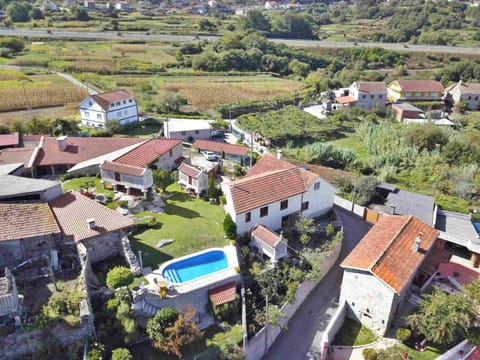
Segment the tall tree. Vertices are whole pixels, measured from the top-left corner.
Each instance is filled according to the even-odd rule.
[[[153,171],[153,180],[155,185],[159,188],[165,193],[168,186],[173,183],[173,179],[169,171],[168,171],[164,169],[158,169]]]
[[[269,32],[271,28],[270,20],[268,18],[262,11],[258,10],[252,10],[248,11],[246,15],[242,17],[238,20],[238,28],[242,30],[246,30],[251,29],[263,32]]]

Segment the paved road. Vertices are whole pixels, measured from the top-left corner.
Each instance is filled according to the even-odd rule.
[[[315,289],[311,293],[289,322],[287,330],[280,335],[272,346],[268,353],[264,356],[263,360],[292,360],[319,359],[318,353],[316,353],[316,344],[312,344],[315,339],[320,339],[322,332],[326,327],[336,308],[339,294],[343,271],[338,265],[354,247],[369,229],[369,225],[360,218],[341,209],[336,209],[344,226],[344,241],[341,253],[338,261],[332,269]]]
[[[93,40],[138,40],[145,41],[149,40],[160,41],[176,41],[180,42],[191,41],[195,39],[193,35],[155,34],[146,35],[145,33],[122,32],[120,35],[116,32],[86,31],[78,31],[52,30],[49,34],[45,30],[29,29],[22,29],[2,28],[0,31],[0,36],[15,36],[39,38],[63,38]],[[275,39],[270,39],[271,41],[292,46],[309,47],[338,48],[361,47],[379,47],[390,50],[413,52],[430,52],[443,53],[466,54],[480,55],[480,47],[464,47],[448,46],[426,45],[416,45],[392,43],[366,43],[360,42],[356,43],[347,41],[315,40]],[[213,36],[199,35],[199,39],[215,40],[219,36]]]

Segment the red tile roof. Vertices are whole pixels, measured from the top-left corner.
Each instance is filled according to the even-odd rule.
[[[416,218],[412,216],[383,215],[341,264],[341,267],[365,270],[369,271],[390,286],[396,293],[400,293],[421,264],[437,238],[439,232]],[[423,233],[419,251],[414,251],[414,241],[420,232]]]
[[[192,148],[201,150],[212,151],[219,153],[231,154],[233,155],[244,156],[248,154],[249,147],[241,145],[238,145],[206,140],[197,140],[193,143]]]
[[[386,93],[387,92],[387,88],[385,82],[367,82],[360,81],[358,84],[359,91],[364,92],[374,92],[379,93],[377,92],[382,92]]]
[[[189,176],[193,178],[197,178],[201,173],[201,171],[196,168],[185,163],[183,163],[179,166],[178,170]]]
[[[101,165],[101,169],[120,173],[129,175],[138,176],[142,176],[144,173],[146,169],[142,167],[138,167],[122,164],[112,162],[108,161],[106,161]]]
[[[8,134],[0,134],[0,147],[9,146],[15,146],[19,144],[19,140],[20,140],[18,131],[14,133]]]
[[[210,297],[210,299],[214,305],[219,305],[235,300],[236,294],[236,284],[237,283],[233,282],[231,283],[227,283],[209,291]]]
[[[35,166],[54,165],[60,165],[67,164],[72,165],[104,155],[131,145],[137,144],[145,141],[145,139],[137,138],[111,138],[89,137],[68,137],[66,140],[68,145],[64,151],[60,151],[56,138],[50,137],[45,137],[42,148],[40,150],[34,164]]]
[[[433,80],[398,80],[397,82],[404,92],[443,92],[444,88],[440,82]]]
[[[56,222],[53,214],[47,203],[0,203],[0,217],[1,221],[0,234],[0,241],[26,238],[43,235],[58,234],[60,230]]]
[[[257,224],[252,231],[252,235],[259,239],[272,247],[275,247],[282,239],[282,237],[268,228],[260,224]]]
[[[480,360],[480,346],[476,346],[473,352],[469,354],[466,360]]]
[[[116,211],[112,210],[77,192],[72,191],[64,194],[58,197],[49,203],[51,208],[64,235],[68,238],[77,242],[86,239],[99,235],[120,230],[133,225],[133,220],[125,217]],[[96,229],[90,229],[87,222],[89,218],[94,218],[96,223]]]
[[[251,176],[272,171],[292,169],[296,167],[296,166],[286,161],[278,159],[270,154],[265,154],[252,168],[248,170],[246,176]]]
[[[137,147],[129,152],[114,160],[114,162],[140,167],[144,167],[153,162],[177,146],[182,144],[182,140],[172,139],[154,138]]]
[[[335,99],[338,103],[343,104],[348,104],[357,102],[357,100],[350,96],[342,96],[340,97],[336,97]]]
[[[459,83],[460,87],[460,92],[463,94],[480,94],[480,83],[469,83],[461,82]]]
[[[293,168],[291,169],[272,171],[242,178],[234,181],[229,184],[231,191],[232,199],[235,212],[239,214],[306,192],[311,185],[319,177],[313,173],[300,168]]]
[[[35,149],[34,147],[30,147],[26,148],[11,148],[0,150],[0,165],[6,164],[23,163],[25,168],[28,168],[28,165],[31,159]]]
[[[110,104],[113,103],[124,100],[126,100],[133,97],[133,95],[129,92],[125,90],[116,90],[118,91],[109,92],[93,95],[90,97],[106,111],[110,108]]]

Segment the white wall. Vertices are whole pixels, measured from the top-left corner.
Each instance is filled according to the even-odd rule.
[[[198,130],[180,131],[176,132],[170,131],[166,134],[166,137],[172,139],[180,139],[187,142],[189,141],[189,137],[191,137],[195,140],[209,140],[211,135],[211,130],[209,129],[205,129],[207,130]]]
[[[176,167],[175,160],[182,156],[182,144],[180,143],[172,149],[172,153],[168,152],[161,156],[155,163],[156,167],[160,169],[172,170]]]
[[[134,98],[122,100],[120,105],[116,105],[110,108],[106,111],[90,97],[89,97],[80,103],[80,112],[81,122],[84,126],[104,128],[106,122],[114,119],[119,121],[122,125],[138,121],[138,109],[136,101]]]
[[[46,201],[50,201],[61,195],[62,195],[62,188],[60,183],[58,183],[58,184],[46,190],[41,196],[41,200]]]

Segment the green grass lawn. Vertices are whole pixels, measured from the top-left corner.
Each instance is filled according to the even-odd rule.
[[[348,148],[354,150],[357,154],[358,160],[364,162],[368,159],[368,155],[365,148],[362,143],[362,141],[358,135],[354,132],[341,132],[345,136],[339,139],[329,142],[335,146]]]
[[[97,193],[101,193],[111,197],[113,197],[114,193],[112,190],[103,189],[101,183],[100,184],[101,179],[94,176],[91,177],[84,177],[76,178],[65,181],[62,185],[64,192],[72,190],[76,190],[77,191],[81,189],[87,190],[90,186],[91,187],[95,186]]]
[[[378,339],[378,338],[371,330],[357,322],[353,320],[347,318],[339,331],[335,337],[332,345],[355,346],[370,344],[371,343]]]
[[[167,189],[171,196],[168,200],[163,213],[153,215],[162,226],[158,229],[150,229],[134,236],[132,243],[134,251],[142,250],[142,258],[144,266],[150,266],[154,269],[167,260],[212,247],[222,247],[227,244],[224,235],[223,226],[224,212],[221,206],[209,204],[206,200],[192,198],[181,190],[178,185],[174,184]],[[173,243],[159,249],[155,247],[161,239],[175,239]],[[143,212],[136,215],[137,219],[147,216],[152,216],[151,212]]]
[[[407,346],[401,343],[385,350],[384,351],[390,356],[387,358],[396,359],[396,358],[401,359],[404,352],[409,354],[410,359],[415,360],[433,360],[435,359],[444,352],[440,349],[436,347],[430,346],[426,347],[425,351],[421,352]]]

